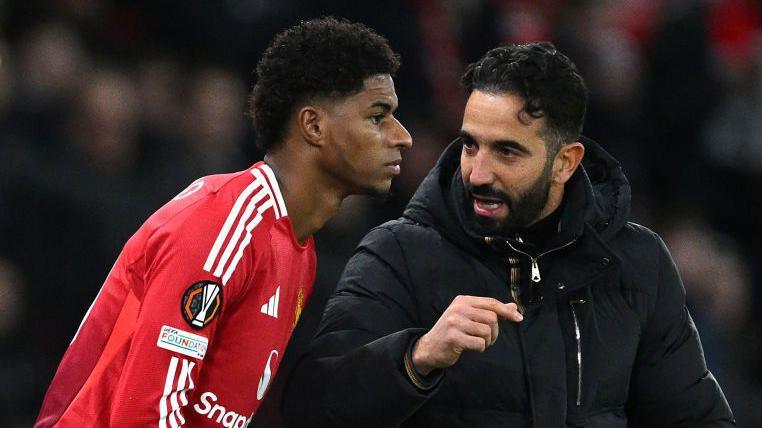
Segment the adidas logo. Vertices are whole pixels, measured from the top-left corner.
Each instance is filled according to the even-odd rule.
[[[278,286],[276,290],[274,295],[270,297],[268,302],[261,306],[261,312],[278,319],[278,312],[279,296],[280,286]]]

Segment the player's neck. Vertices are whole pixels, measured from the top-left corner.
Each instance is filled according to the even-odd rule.
[[[336,214],[344,197],[343,193],[324,184],[324,180],[315,169],[303,164],[297,159],[287,159],[279,153],[266,154],[264,161],[274,172],[283,196],[296,239],[303,244],[309,236],[321,229],[328,220]]]

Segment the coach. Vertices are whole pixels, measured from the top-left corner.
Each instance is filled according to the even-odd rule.
[[[587,103],[586,86],[573,63],[548,43],[495,48],[468,68],[462,80],[469,94],[459,139],[447,148],[408,206],[403,217],[374,229],[361,241],[328,305],[310,351],[292,375],[284,404],[285,416],[294,426],[403,427],[694,427],[735,425],[734,419],[723,392],[706,365],[697,331],[685,305],[685,292],[678,272],[661,238],[645,227],[629,222],[630,188],[618,162],[594,142],[580,136]]]

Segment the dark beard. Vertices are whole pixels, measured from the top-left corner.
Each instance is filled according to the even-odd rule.
[[[552,162],[548,162],[543,172],[528,190],[514,199],[508,195],[495,189],[490,185],[475,186],[465,183],[466,196],[465,200],[467,205],[466,212],[470,222],[475,232],[483,236],[509,236],[537,221],[541,212],[545,207],[548,200],[551,181]],[[508,216],[502,220],[496,220],[476,215],[473,208],[473,195],[500,199],[508,208]]]

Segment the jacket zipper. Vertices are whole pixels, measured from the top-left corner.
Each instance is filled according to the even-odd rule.
[[[582,355],[581,332],[577,315],[574,306],[576,304],[583,304],[587,302],[583,299],[569,301],[572,312],[575,330],[575,338],[577,346],[577,390],[576,407],[582,407]],[[576,238],[565,244],[546,251],[535,257],[514,247],[509,241],[505,241],[508,246],[514,251],[529,257],[531,264],[532,281],[536,283],[541,282],[541,276],[538,263],[540,258],[552,252],[558,251],[571,245],[576,242]],[[512,297],[517,304],[520,313],[524,314],[524,308],[520,300],[517,274],[517,270],[512,266],[518,261],[514,258],[509,257],[510,279],[510,286]],[[492,242],[493,237],[485,237],[485,242],[488,244]]]
[[[582,407],[582,355],[581,332],[577,314],[575,310],[575,304],[582,304],[586,303],[584,299],[578,299],[569,301],[574,323],[576,344],[577,344],[577,390],[576,407]]]
[[[533,257],[527,253],[517,249],[509,241],[505,241],[508,246],[514,251],[528,257],[531,262],[531,267],[532,281],[536,283],[541,282],[541,277],[538,262],[539,259],[545,255],[572,245],[576,240],[576,238],[563,245],[546,251],[535,257]],[[520,291],[518,285],[518,269],[513,267],[518,261],[517,259],[510,257],[508,259],[509,263],[510,285],[511,294],[514,301],[517,305],[520,313],[524,315],[524,307],[520,300]],[[489,236],[484,238],[485,242],[490,245],[494,238]]]
[[[567,247],[573,244],[576,240],[576,238],[565,244],[555,248],[546,251],[542,253],[536,257],[534,257],[529,254],[514,247],[509,241],[505,241],[508,246],[514,251],[518,253],[522,254],[526,256],[530,259],[531,263],[531,278],[533,282],[537,283],[541,281],[541,277],[538,262],[540,258],[552,252],[554,252]]]
[[[519,276],[518,259],[513,257],[508,257],[509,267],[509,278],[510,282],[509,284],[512,298],[517,305],[519,311],[522,315],[525,313],[525,309],[521,301],[520,296],[520,290],[518,284],[519,280]]]

